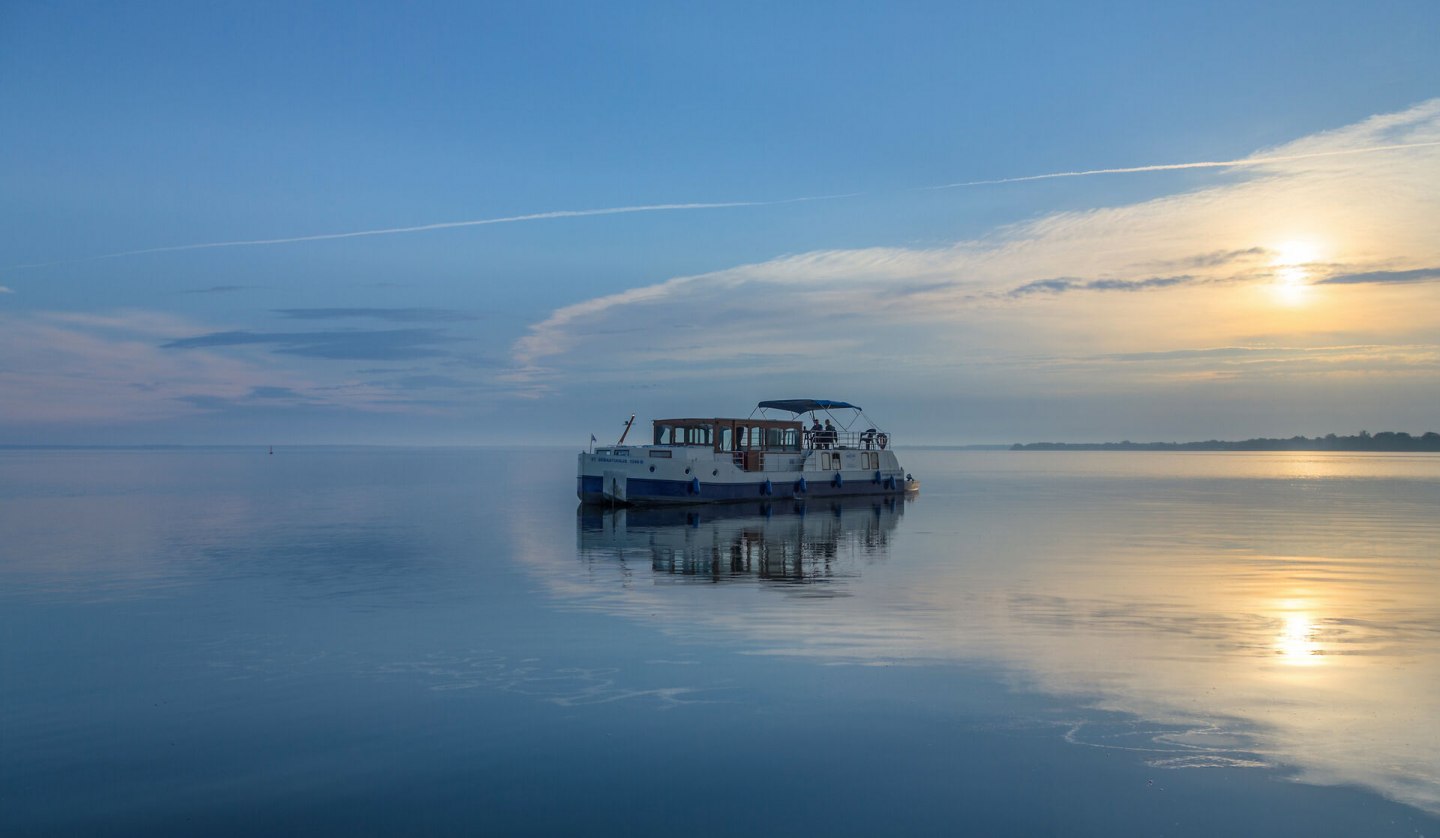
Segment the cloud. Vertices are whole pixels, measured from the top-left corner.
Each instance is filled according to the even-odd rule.
[[[0,422],[7,424],[74,422],[145,422],[190,414],[193,409],[175,400],[189,393],[206,392],[225,397],[239,397],[259,387],[273,386],[302,390],[309,384],[301,374],[263,369],[247,361],[206,352],[170,353],[157,347],[157,342],[194,329],[194,324],[172,316],[150,312],[128,311],[109,314],[33,313],[22,316],[0,316],[0,389],[6,396],[0,403]]]
[[[267,386],[258,386],[252,388],[249,394],[249,398],[258,399],[304,399],[309,398],[289,387]]]
[[[1217,251],[1172,259],[1156,263],[1154,267],[1165,268],[1212,268],[1239,263],[1253,262],[1270,254],[1266,248],[1256,246],[1238,250]]]
[[[1165,277],[1154,277],[1132,280],[1105,279],[1095,280],[1084,280],[1063,278],[1036,280],[1006,292],[1008,297],[1020,297],[1037,293],[1050,293],[1055,294],[1078,290],[1101,291],[1138,291],[1171,287],[1196,282],[1196,277],[1188,275]]]
[[[11,288],[4,286],[0,286],[0,294],[10,294],[15,293]]]
[[[1440,281],[1440,267],[1431,267],[1410,270],[1394,271],[1373,271],[1340,275],[1321,280],[1316,283],[1320,285],[1417,283]]]
[[[274,312],[291,319],[314,320],[357,319],[375,319],[390,322],[445,322],[472,321],[478,319],[475,315],[452,309],[422,308],[301,308],[297,309],[275,309]]]
[[[1433,299],[1395,297],[1409,284],[1432,280],[1440,252],[1433,221],[1440,211],[1440,99],[1256,153],[1238,179],[1134,204],[1058,213],[995,230],[985,237],[932,248],[875,247],[798,253],[625,290],[556,308],[512,344],[510,382],[521,393],[534,395],[634,381],[804,381],[808,375],[859,377],[892,388],[988,389],[1053,397],[1079,386],[1060,358],[1087,358],[1095,369],[1085,385],[1093,391],[1142,386],[1108,356],[1255,343],[1259,339],[1299,346],[1425,343],[1414,338],[1440,330],[1440,306]],[[1405,353],[1368,353],[1357,361],[1403,374]],[[1178,371],[1171,382],[1183,383],[1211,373],[1244,377],[1245,368]],[[1393,287],[1389,295],[1364,294],[1361,277]],[[1324,371],[1316,356],[1298,355],[1290,364]],[[1318,255],[1297,261],[1295,242],[1303,242]],[[1350,288],[1316,279],[1351,277]]]
[[[234,285],[219,285],[206,288],[190,289],[180,292],[186,294],[215,294],[232,293],[252,288],[254,286]]]
[[[455,340],[436,329],[370,330],[281,333],[238,331],[216,332],[173,340],[162,344],[163,349],[188,349],[262,345],[277,347],[273,351],[278,353],[330,360],[410,360],[443,356],[449,353],[433,346]]]
[[[439,375],[414,375],[400,377],[389,381],[375,382],[377,386],[406,390],[455,389],[469,389],[475,387],[476,383],[466,381],[449,376]]]
[[[396,369],[402,375],[392,382],[366,381],[334,359],[356,357],[388,359],[444,356],[438,365],[474,366],[435,347],[454,340],[430,328],[373,332],[319,332],[288,334],[204,331],[204,326],[184,318],[153,311],[128,310],[104,313],[40,312],[0,316],[0,431],[64,424],[105,427],[189,419],[200,413],[225,413],[238,417],[279,416],[289,411],[326,412],[333,415],[386,414],[429,416],[474,405],[449,403],[431,397],[431,392],[463,393],[467,398],[486,391],[484,386],[432,373],[432,367],[419,365]],[[276,352],[309,362],[274,363]]]

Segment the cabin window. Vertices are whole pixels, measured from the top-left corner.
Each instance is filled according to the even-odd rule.
[[[656,424],[654,431],[654,444],[658,445],[667,444],[667,436],[672,432],[672,427],[668,425],[664,425]]]
[[[725,425],[720,427],[720,439],[719,450],[724,451],[730,451],[735,450],[736,446],[735,444],[734,429],[732,425]]]

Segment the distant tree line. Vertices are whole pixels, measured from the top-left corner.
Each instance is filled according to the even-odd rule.
[[[1391,452],[1440,452],[1440,434],[1432,431],[1416,436],[1403,432],[1386,431],[1373,434],[1363,430],[1356,435],[1340,436],[1332,433],[1323,437],[1259,438],[1240,441],[1166,442],[1150,442],[1062,443],[1044,442],[1012,445],[1010,450],[1097,450],[1142,451],[1364,451]]]

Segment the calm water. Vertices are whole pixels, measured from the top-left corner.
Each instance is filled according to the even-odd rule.
[[[0,834],[529,834],[1440,835],[1440,456],[903,451],[925,489],[916,501],[577,514],[571,451],[279,450],[0,452]]]

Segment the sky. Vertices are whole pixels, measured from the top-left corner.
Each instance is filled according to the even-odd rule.
[[[617,437],[627,417],[748,415],[760,399],[829,398],[857,403],[900,444],[1217,439],[1440,428],[1440,6],[1433,2],[890,4],[37,3],[0,3],[0,444],[577,444]]]

